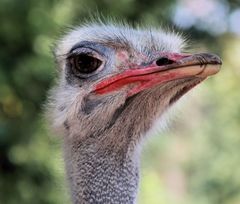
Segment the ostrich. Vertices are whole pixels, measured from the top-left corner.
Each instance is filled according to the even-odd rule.
[[[58,78],[55,87],[51,90],[47,112],[54,130],[62,136],[67,178],[70,187],[72,202],[76,204],[103,204],[107,203],[116,204],[131,204],[136,203],[139,179],[139,161],[142,144],[146,135],[158,118],[161,124],[163,114],[184,94],[209,76],[217,73],[220,69],[221,61],[217,55],[204,53],[194,54],[183,53],[185,42],[180,35],[161,30],[132,28],[128,25],[101,24],[86,24],[71,31],[58,41],[55,51],[55,55],[58,71]]]

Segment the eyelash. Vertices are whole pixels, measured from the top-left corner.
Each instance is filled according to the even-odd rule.
[[[83,50],[85,49],[81,49],[81,51],[77,48],[78,49],[74,50],[68,54],[67,59],[69,59],[73,57],[75,57],[82,54],[88,55],[94,57],[95,55],[95,53],[88,50],[86,51]]]

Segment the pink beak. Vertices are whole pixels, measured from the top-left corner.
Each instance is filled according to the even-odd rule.
[[[199,78],[203,80],[209,76],[216,74],[220,69],[222,63],[220,58],[213,54],[203,53],[190,55],[186,54],[168,53],[163,53],[162,57],[155,61],[151,64],[146,66],[138,66],[127,70],[115,75],[109,77],[104,79],[95,85],[94,92],[98,94],[106,94],[120,89],[127,85],[133,84],[134,85],[128,93],[128,97],[138,93],[142,91],[153,87],[173,80],[186,78],[195,77]]]

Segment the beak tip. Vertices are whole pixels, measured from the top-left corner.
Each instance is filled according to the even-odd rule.
[[[210,59],[212,60],[213,64],[217,64],[222,65],[222,60],[221,59],[218,55],[212,54],[211,53]]]
[[[202,57],[203,62],[205,61],[209,64],[211,64],[222,65],[222,61],[220,57],[218,55],[210,53],[201,53],[196,55],[199,56],[201,59]]]

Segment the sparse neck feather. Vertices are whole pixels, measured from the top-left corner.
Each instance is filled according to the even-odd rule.
[[[117,203],[132,204],[136,203],[139,179],[139,155],[137,150],[132,150],[132,148],[126,148],[115,151],[107,148],[101,148],[93,143],[89,140],[82,143],[65,139],[64,143],[66,167],[69,182],[72,195],[72,200],[74,204],[88,204],[92,203],[96,204],[105,203]]]

